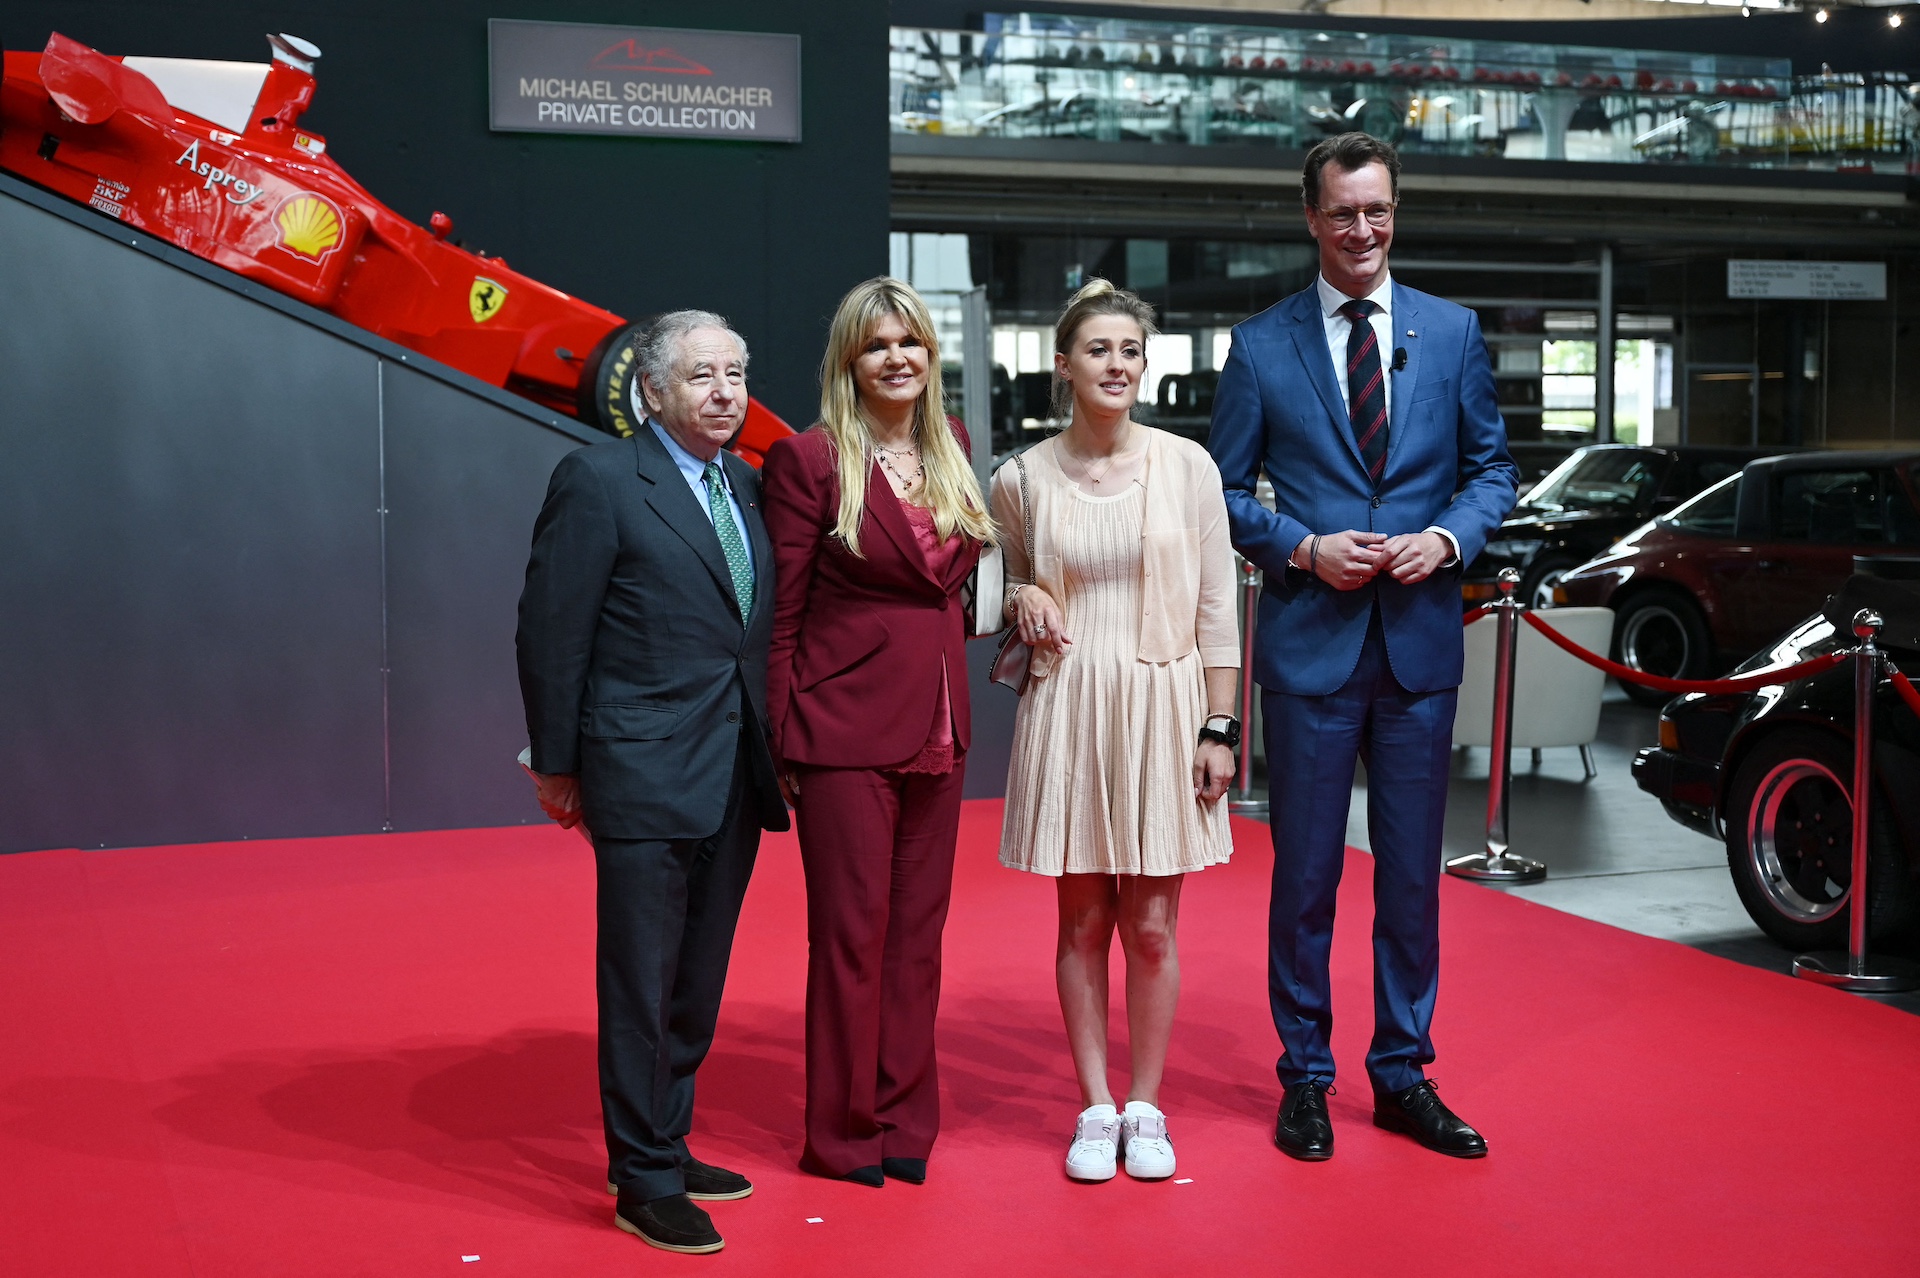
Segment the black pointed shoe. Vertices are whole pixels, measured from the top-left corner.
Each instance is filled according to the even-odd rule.
[[[687,1196],[694,1201],[720,1201],[744,1199],[752,1194],[753,1186],[747,1178],[735,1172],[705,1163],[689,1155],[681,1167]]]
[[[1434,1080],[1424,1080],[1399,1092],[1375,1092],[1374,1123],[1376,1127],[1409,1135],[1426,1148],[1457,1158],[1479,1158],[1487,1155],[1487,1143],[1479,1133],[1456,1115],[1440,1100]]]
[[[690,1201],[685,1193],[642,1201],[623,1193],[616,1208],[615,1221],[617,1227],[640,1238],[649,1245],[666,1251],[684,1254],[706,1254],[720,1251],[725,1244],[705,1211]]]
[[[1308,1080],[1287,1088],[1277,1114],[1274,1141],[1281,1151],[1300,1161],[1325,1161],[1333,1156],[1333,1135],[1326,1102],[1327,1086]]]
[[[900,1180],[908,1183],[918,1185],[925,1183],[927,1172],[927,1163],[925,1159],[889,1157],[882,1159],[881,1168],[886,1179]]]

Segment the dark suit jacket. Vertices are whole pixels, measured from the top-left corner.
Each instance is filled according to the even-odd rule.
[[[767,680],[774,752],[783,761],[824,767],[883,768],[908,763],[926,744],[933,726],[943,667],[948,677],[957,748],[970,744],[970,710],[961,589],[978,558],[980,546],[970,542],[940,577],[931,571],[904,512],[877,463],[870,469],[860,543],[864,558],[853,556],[832,533],[841,494],[830,436],[817,426],[772,445],[764,469],[766,518],[778,567],[777,605]],[[971,451],[965,428],[952,422],[964,450]]]
[[[1342,687],[1357,665],[1372,613],[1378,607],[1392,671],[1402,687],[1418,693],[1456,687],[1462,679],[1463,647],[1458,573],[1442,571],[1409,586],[1382,575],[1354,591],[1341,591],[1288,566],[1288,555],[1310,534],[1354,530],[1401,534],[1439,525],[1457,538],[1462,564],[1472,560],[1513,505],[1519,475],[1508,454],[1487,348],[1473,311],[1395,283],[1393,297],[1394,345],[1408,352],[1404,368],[1392,374],[1390,434],[1385,468],[1377,488],[1366,472],[1343,407],[1315,287],[1309,287],[1234,327],[1229,357],[1219,379],[1208,446],[1221,471],[1234,546],[1265,573],[1256,629],[1255,678],[1267,689],[1297,695],[1327,695]],[[1263,468],[1274,488],[1276,510],[1268,511],[1254,495]]]
[[[775,558],[759,511],[759,485],[753,468],[727,452],[720,455],[747,525],[756,570],[752,613],[743,627],[736,608],[731,577],[713,525],[655,434],[647,428],[634,436],[580,449],[558,463],[535,528],[515,643],[535,772],[579,775],[585,822],[598,838],[663,839],[707,838],[722,827],[742,731],[747,734],[751,778],[745,800],[757,804],[763,829],[788,828],[764,733],[766,661],[772,630]]]

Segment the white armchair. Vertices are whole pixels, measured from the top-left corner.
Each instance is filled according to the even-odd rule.
[[[1590,746],[1596,738],[1605,674],[1562,650],[1521,620],[1517,645],[1511,747],[1531,749],[1537,767],[1541,748],[1578,746],[1587,778],[1597,775]],[[1460,691],[1453,738],[1455,746],[1490,746],[1498,618],[1490,615],[1465,628],[1465,676]],[[1580,646],[1600,654],[1608,653],[1614,617],[1611,608],[1569,607],[1543,611],[1542,620]]]

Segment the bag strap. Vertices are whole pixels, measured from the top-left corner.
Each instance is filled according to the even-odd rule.
[[[1024,542],[1030,579],[1032,579],[1035,572],[1034,559],[1034,524],[1029,498],[1027,470],[1023,453],[1016,453],[1013,458],[1017,468],[1020,487]]]

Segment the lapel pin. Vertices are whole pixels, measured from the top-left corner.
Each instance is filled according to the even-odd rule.
[[[1417,335],[1416,331],[1411,329],[1406,331],[1406,336],[1410,338],[1418,336]]]

